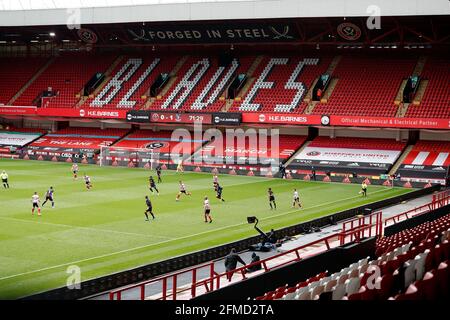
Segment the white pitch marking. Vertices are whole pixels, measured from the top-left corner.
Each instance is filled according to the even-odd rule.
[[[40,269],[21,273],[3,277],[0,278],[0,281],[24,275],[36,273],[56,268],[88,261],[106,257],[123,253],[132,251],[163,244],[174,241],[179,240],[190,238],[196,236],[230,228],[246,224],[248,223],[240,223],[236,224],[227,226],[190,235],[160,242],[127,249],[123,250],[93,257],[70,262]],[[356,196],[325,203],[307,208],[306,210],[339,202],[346,200],[354,199],[362,196]],[[293,210],[295,211],[290,211],[280,214],[260,219],[261,220],[266,220],[285,215],[295,212],[299,212],[299,210]],[[384,192],[393,189],[389,188],[372,192],[372,194],[380,192]]]

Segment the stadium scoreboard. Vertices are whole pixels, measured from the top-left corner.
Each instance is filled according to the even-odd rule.
[[[150,122],[157,123],[185,123],[189,124],[198,123],[207,124],[211,124],[212,120],[211,114],[191,113],[192,114],[184,113],[168,113],[152,112],[150,115]]]

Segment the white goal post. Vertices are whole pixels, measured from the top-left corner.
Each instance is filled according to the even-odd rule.
[[[144,167],[152,170],[157,167],[160,162],[160,153],[152,149],[142,148],[121,147],[109,146],[100,146],[100,152],[98,162],[100,166],[113,166]]]

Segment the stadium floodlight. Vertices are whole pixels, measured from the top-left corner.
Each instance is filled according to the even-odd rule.
[[[55,37],[56,36],[55,32],[50,32],[49,35],[51,37]]]

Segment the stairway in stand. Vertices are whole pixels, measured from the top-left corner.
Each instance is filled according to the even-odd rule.
[[[124,58],[122,55],[118,57],[115,60],[105,72],[104,74],[105,76],[104,80],[101,83],[89,96],[82,96],[83,92],[79,92],[80,98],[80,99],[76,105],[75,104],[75,108],[80,108],[86,102],[89,97],[95,97],[111,79],[112,77],[111,73],[112,73],[117,66]]]
[[[240,102],[240,100],[247,92],[251,87],[256,80],[256,77],[253,77],[253,73],[254,73],[261,62],[263,60],[264,56],[261,55],[256,57],[256,58],[247,72],[247,76],[248,78],[247,82],[243,87],[238,93],[236,97]],[[228,111],[232,106],[235,100],[236,99],[228,99],[225,104],[223,108],[222,107],[221,112],[228,112]]]
[[[41,67],[38,71],[12,98],[8,101],[7,105],[12,105],[22,94],[48,67],[53,63],[54,59],[55,58],[51,58],[48,62]]]
[[[152,97],[146,102],[142,108],[142,110],[146,110],[150,109],[153,103],[158,99],[160,99],[165,96],[170,89],[176,81],[178,77],[177,74],[178,72],[184,64],[189,58],[189,55],[185,55],[179,60],[170,73],[170,78],[159,94],[157,98],[153,97]],[[145,94],[150,97],[150,88],[149,91]]]
[[[404,117],[406,114],[411,103],[403,103],[403,92],[405,87],[407,83],[407,80],[403,80],[401,84],[398,92],[395,99],[394,104],[398,105],[398,109],[395,117]],[[415,98],[412,105],[419,105],[422,98],[429,80],[421,80],[419,87],[417,90]],[[427,58],[424,56],[420,56],[414,69],[412,75],[420,76],[424,68]]]
[[[317,101],[312,101],[312,91],[317,82],[319,78],[319,76],[314,82],[308,92],[304,101],[308,103],[308,105],[305,109],[304,113],[307,114],[311,114],[313,111],[315,107],[319,102]],[[335,87],[337,83],[338,79],[336,79],[332,78],[327,88],[323,94],[323,96],[321,100],[321,103],[326,103],[328,99]],[[326,73],[330,75],[330,77],[333,73],[338,64],[342,57],[340,56],[335,56],[332,61],[328,67]]]
[[[391,175],[393,175],[398,169],[410,152],[413,149],[414,145],[408,145],[404,150],[400,156],[397,160],[393,165],[390,170],[388,174]]]

